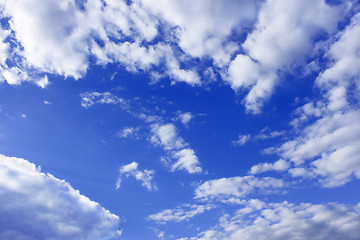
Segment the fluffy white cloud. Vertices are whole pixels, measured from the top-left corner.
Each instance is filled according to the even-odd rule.
[[[360,13],[352,17],[351,22],[341,34],[339,38],[331,45],[329,50],[327,54],[331,61],[330,67],[321,73],[317,80],[317,84],[323,87],[332,88],[337,85],[348,87],[350,83],[355,83],[358,90],[359,86],[358,80],[360,73],[360,58],[359,54],[360,48],[360,44],[357,40],[360,36]],[[337,92],[337,94],[344,95],[340,93],[342,92]]]
[[[136,0],[132,1],[96,0],[80,3],[74,0],[55,2],[28,0],[7,1],[3,0],[0,3],[3,10],[1,14],[9,18],[9,29],[2,29],[0,35],[0,59],[2,76],[0,81],[6,81],[10,84],[19,84],[23,81],[32,81],[44,88],[48,82],[44,76],[47,72],[77,78],[83,77],[89,66],[89,59],[93,59],[98,64],[120,64],[130,71],[146,71],[155,80],[168,76],[172,82],[185,82],[191,85],[203,85],[199,72],[204,71],[195,66],[190,68],[188,62],[213,60],[210,68],[216,71],[236,90],[245,89],[248,93],[244,100],[247,110],[254,113],[259,113],[265,100],[269,98],[279,81],[278,73],[302,65],[307,57],[312,57],[319,37],[325,39],[334,35],[337,30],[337,24],[349,9],[350,1],[337,5],[330,5],[324,0],[309,1],[296,0],[290,4],[284,0],[252,1],[248,0],[202,1],[193,2],[181,0]],[[357,54],[348,54],[346,60],[339,61],[332,71],[341,72],[356,71]],[[334,61],[344,51],[333,49]],[[324,77],[337,75],[331,73],[330,68]],[[356,39],[357,35],[353,36],[349,34],[349,39]],[[6,60],[10,60],[14,65],[7,65]]]
[[[180,111],[176,113],[178,114],[177,119],[179,120],[186,126],[188,126],[189,122],[194,118],[193,114],[190,112],[180,112]]]
[[[182,205],[177,207],[173,209],[167,209],[155,214],[149,215],[148,219],[160,223],[171,222],[169,221],[179,222],[187,220],[187,221],[196,216],[214,208],[216,206],[212,205],[206,205],[188,204],[184,204]]]
[[[203,200],[213,199],[220,200],[229,199],[233,197],[240,198],[246,197],[248,195],[256,192],[260,189],[262,194],[264,194],[285,188],[286,184],[282,179],[278,179],[270,177],[261,178],[257,178],[253,176],[244,176],[242,177],[238,177],[224,178],[213,180],[207,181],[198,186],[195,191],[195,198]]]
[[[156,184],[152,182],[153,178],[154,172],[153,170],[148,170],[146,169],[143,171],[138,170],[138,163],[134,162],[131,163],[123,166],[119,169],[119,176],[116,183],[116,189],[120,188],[121,183],[123,176],[127,177],[131,176],[135,178],[137,181],[141,182],[142,186],[144,186],[148,191],[152,191],[157,190],[157,188]]]
[[[178,41],[179,47],[185,52],[193,57],[211,57],[219,67],[228,63],[233,53],[239,48],[237,44],[227,39],[232,33],[235,27],[237,32],[241,33],[243,27],[247,27],[255,21],[257,12],[260,2],[245,0],[234,1],[230,0],[220,1],[213,0],[209,1],[197,1],[195,2],[187,0],[164,0],[160,1],[150,0],[142,0],[141,3],[155,15],[160,17],[160,19],[167,22],[172,28],[177,27],[174,31],[170,32],[170,36],[174,34]]]
[[[175,125],[171,123],[167,123],[169,124],[162,124],[164,125],[157,124],[153,124],[152,127],[153,136],[151,138],[151,142],[155,144],[159,144],[163,146],[165,150],[176,150],[182,148],[186,146],[186,144],[182,138],[178,136]]]
[[[185,148],[181,150],[176,152],[173,156],[173,157],[178,160],[172,165],[171,169],[172,171],[179,170],[185,170],[189,173],[198,173],[202,172],[202,168],[200,167],[200,163],[197,156],[195,154],[194,150],[190,148]]]
[[[50,174],[46,174],[41,172],[40,168],[24,159],[0,155],[0,236],[1,239],[27,240],[44,239],[109,239],[121,234],[119,227],[120,220],[117,216],[112,214],[97,203],[80,194],[77,190],[73,189],[66,181],[58,179]]]
[[[316,239],[323,240],[330,239],[339,240],[343,239],[356,240],[360,233],[360,203],[356,206],[349,206],[332,203],[333,204],[320,205],[305,203],[297,205],[286,202],[269,204],[253,200],[245,203],[243,208],[240,209],[232,215],[226,214],[219,219],[218,225],[204,232],[200,233],[197,237],[185,238],[181,238],[181,240],[216,240],[220,239],[233,240],[264,239],[275,240]]]
[[[163,159],[166,164],[171,165],[171,171],[180,170],[184,170],[190,173],[198,173],[202,172],[198,158],[195,154],[194,150],[188,147],[189,144],[184,141],[178,134],[175,125],[171,123],[165,124],[160,124],[156,123],[151,126],[153,134],[151,138],[151,142],[157,145],[161,145],[164,149],[168,151],[169,156],[170,160]],[[171,161],[172,158],[175,162]]]
[[[230,64],[227,79],[234,90],[245,89],[250,89],[245,99],[245,105],[247,110],[254,113],[260,113],[264,101],[269,98],[273,91],[275,86],[279,82],[278,71],[286,71],[299,64],[303,64],[306,56],[312,55],[315,44],[314,38],[323,33],[333,34],[337,28],[337,24],[340,19],[339,13],[341,8],[328,5],[325,0],[309,1],[296,0],[290,3],[285,0],[268,0],[262,6],[258,15],[257,22],[254,30],[247,37],[243,44],[246,54],[239,54]]]
[[[289,169],[290,165],[288,162],[282,159],[279,160],[272,164],[270,163],[262,163],[252,166],[249,172],[251,174],[256,174],[268,171],[284,171],[288,169]]]
[[[326,187],[333,187],[340,186],[348,182],[355,177],[360,179],[360,127],[358,121],[360,118],[360,112],[358,108],[360,97],[356,92],[359,88],[359,73],[358,68],[352,64],[358,64],[359,58],[356,54],[360,48],[360,44],[354,40],[360,34],[359,15],[354,15],[350,23],[329,46],[327,55],[330,60],[329,68],[320,73],[314,85],[323,93],[318,101],[311,101],[298,108],[295,112],[295,117],[291,123],[294,127],[296,131],[301,129],[297,137],[292,140],[286,142],[276,150],[283,160],[274,164],[268,163],[253,166],[251,172],[256,173],[271,170],[285,170],[290,167],[289,172],[293,177],[318,178],[321,184]]]

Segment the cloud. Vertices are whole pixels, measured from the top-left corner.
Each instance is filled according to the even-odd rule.
[[[270,139],[275,138],[281,136],[285,134],[285,131],[272,131],[271,133],[267,127],[263,129],[258,134],[251,136],[250,134],[244,135],[239,135],[237,140],[232,141],[232,144],[236,146],[242,146],[249,142],[250,141],[256,141]]]
[[[179,112],[181,111],[177,112],[177,119],[181,121],[181,123],[182,123],[186,126],[188,126],[189,123],[194,117],[191,112]]]
[[[196,216],[214,208],[216,206],[212,205],[206,205],[188,204],[184,204],[182,205],[177,207],[173,209],[167,209],[155,214],[148,216],[148,219],[160,223],[164,223],[174,221],[172,222],[177,222],[188,221]]]
[[[202,200],[212,200],[210,199],[220,200],[229,199],[234,197],[238,198],[242,198],[259,190],[264,194],[278,190],[284,188],[287,184],[282,179],[278,179],[270,177],[261,178],[257,178],[253,176],[244,176],[240,177],[222,178],[219,179],[207,181],[198,186],[195,190],[195,198]]]
[[[327,204],[316,204],[304,203],[296,205],[287,202],[266,204],[257,200],[246,201],[243,208],[238,209],[233,215],[226,214],[219,219],[219,223],[215,226],[195,237],[187,238],[180,238],[183,240],[209,240],[226,239],[230,240],[265,239],[274,240],[317,239],[321,240],[332,239],[337,240],[346,239],[353,240],[358,239],[360,232],[360,223],[359,204],[356,206],[349,206],[335,203]]]
[[[151,143],[163,147],[169,157],[165,158],[162,158],[162,162],[168,165],[171,171],[182,170],[192,174],[202,172],[202,168],[200,166],[200,162],[193,149],[189,147],[189,145],[183,138],[179,136],[176,127],[173,123],[162,124],[163,119],[161,117],[154,115],[146,115],[144,110],[137,112],[132,109],[135,109],[131,105],[131,101],[127,101],[114,95],[109,92],[100,93],[98,92],[87,92],[81,94],[82,101],[81,104],[83,107],[88,108],[95,104],[114,104],[119,105],[130,114],[145,121],[150,124],[152,134],[150,138]],[[126,127],[120,133],[119,131],[117,136],[126,138],[132,136],[136,136],[139,129]]]
[[[131,127],[126,127],[124,128],[116,134],[118,135],[116,136],[123,138],[136,137],[139,131],[139,130],[138,126],[137,128]]]
[[[164,125],[157,124],[153,124],[151,128],[152,128],[153,135],[151,138],[151,142],[155,144],[158,144],[164,147],[165,150],[176,150],[182,148],[186,146],[186,144],[182,138],[178,136],[175,125],[171,123],[167,123],[169,124],[162,124]]]
[[[289,169],[290,165],[288,162],[282,159],[279,160],[272,164],[270,163],[262,163],[252,166],[249,172],[251,174],[256,174],[269,171],[284,171]]]
[[[202,169],[199,165],[200,163],[197,156],[195,154],[194,150],[190,148],[186,148],[176,152],[173,156],[173,157],[178,160],[172,165],[171,169],[172,171],[179,170],[185,170],[190,174],[203,172],[202,171]]]
[[[251,136],[250,134],[246,135],[239,135],[238,140],[236,140],[232,141],[232,144],[236,146],[240,146],[245,145],[249,140],[250,142]]]
[[[321,94],[318,100],[309,101],[295,111],[294,118],[291,123],[298,134],[294,139],[287,141],[275,150],[282,159],[273,164],[267,163],[253,166],[251,172],[256,173],[271,170],[284,170],[289,167],[289,173],[294,177],[317,178],[324,187],[335,187],[343,185],[355,178],[360,178],[360,128],[358,122],[360,111],[357,106],[360,98],[356,92],[358,88],[359,72],[357,67],[346,63],[358,64],[356,53],[360,50],[360,44],[352,39],[360,34],[359,15],[354,15],[349,25],[332,41],[327,50],[326,56],[330,59],[328,68],[320,73],[316,80],[315,85]]]
[[[80,194],[78,190],[73,189],[66,181],[58,179],[50,174],[46,174],[41,172],[40,168],[24,159],[0,155],[0,202],[1,206],[0,213],[0,238],[17,240],[24,239],[34,240],[39,239],[108,239],[121,234],[119,227],[120,220],[117,216],[112,214],[97,203]]]
[[[287,71],[296,66],[300,66],[304,63],[306,57],[313,54],[315,43],[314,38],[325,33],[330,35],[336,31],[338,21],[340,20],[340,14],[341,7],[336,8],[327,4],[325,0],[313,1],[308,0],[306,1],[299,0],[295,1],[290,4],[285,0],[269,0],[262,5],[258,15],[257,22],[254,29],[247,37],[243,45],[245,53],[240,54],[230,63],[226,80],[229,82],[234,90],[244,89],[248,91],[247,95],[244,100],[247,111],[254,113],[260,113],[263,104],[272,94],[276,85],[280,82],[278,71]]]
[[[202,168],[200,167],[200,163],[197,156],[195,155],[195,151],[191,148],[187,147],[189,144],[184,141],[178,134],[175,125],[171,123],[165,124],[160,124],[156,123],[151,126],[153,134],[151,138],[151,142],[156,145],[161,145],[164,149],[168,151],[169,159],[162,159],[166,164],[171,166],[171,171],[180,170],[184,170],[191,174],[196,173],[202,172]],[[175,162],[171,161],[175,159]]]
[[[192,2],[188,0],[184,1],[178,0],[171,1],[165,0],[162,1],[148,0],[141,1],[145,8],[157,16],[163,21],[169,24],[171,27],[167,34],[171,36],[174,35],[178,40],[179,47],[186,53],[193,57],[198,58],[211,57],[217,66],[223,66],[228,63],[232,55],[239,47],[236,43],[228,40],[236,26],[241,33],[242,28],[248,27],[256,18],[257,10],[260,4],[256,2],[247,0],[235,1],[227,0],[220,2],[213,0],[206,2]]]
[[[132,163],[122,166],[119,170],[119,176],[116,183],[116,189],[120,188],[123,176],[127,177],[131,176],[135,178],[137,181],[141,182],[142,186],[143,186],[149,191],[153,191],[157,190],[157,188],[156,184],[152,182],[153,178],[154,172],[153,170],[148,170],[146,169],[143,171],[138,170],[138,163],[136,162],[132,162]]]
[[[275,88],[281,81],[281,73],[306,65],[306,60],[315,56],[314,50],[336,34],[338,24],[351,9],[351,1],[336,5],[329,5],[326,0],[309,1],[296,0],[291,5],[285,0],[254,1],[248,0],[203,1],[195,2],[176,0],[135,0],[130,2],[106,0],[96,0],[80,3],[74,0],[67,0],[60,3],[41,0],[41,7],[33,8],[40,2],[33,0],[1,1],[2,14],[9,22],[7,29],[0,29],[0,59],[2,76],[0,81],[6,81],[10,84],[19,84],[23,81],[32,81],[44,88],[48,83],[47,72],[77,79],[85,76],[91,60],[98,65],[119,64],[131,72],[145,72],[156,81],[162,78],[170,77],[171,83],[184,82],[193,86],[201,86],[207,81],[201,78],[210,69],[215,70],[237,92],[247,92],[244,103],[248,112],[260,113],[264,103],[272,94]],[[336,75],[338,71],[346,72],[344,68],[356,69],[356,54],[349,54],[347,60],[350,64],[341,61],[331,70],[324,72],[324,78]],[[205,70],[190,63],[197,61],[206,66]],[[334,50],[335,61],[341,51]],[[7,66],[7,61],[13,63]]]
[[[109,92],[100,93],[98,92],[87,92],[81,94],[82,101],[81,102],[81,106],[88,108],[95,104],[121,104],[124,106],[125,104],[125,100],[116,96],[113,95]]]

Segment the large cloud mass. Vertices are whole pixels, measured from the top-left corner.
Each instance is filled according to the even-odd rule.
[[[70,184],[51,175],[42,173],[38,167],[24,159],[17,158],[0,155],[0,239],[26,240],[49,239],[91,239],[95,240],[102,239],[108,239],[121,235],[119,227],[120,219],[106,210],[97,203],[80,194],[77,190],[73,189]]]
[[[23,81],[34,81],[44,88],[48,82],[41,81],[46,73],[53,73],[80,79],[87,71],[90,61],[100,64],[118,63],[130,71],[146,71],[156,81],[167,76],[174,82],[185,82],[191,85],[201,85],[206,81],[200,77],[214,71],[230,84],[234,90],[245,90],[244,104],[249,112],[260,113],[263,103],[271,96],[275,88],[281,81],[281,72],[288,72],[305,65],[307,61],[316,55],[316,51],[323,42],[334,37],[338,30],[337,26],[355,3],[350,1],[335,5],[328,4],[325,0],[289,2],[285,0],[251,1],[245,0],[227,1],[173,1],[163,0],[159,1],[147,0],[120,1],[106,0],[81,1],[69,0],[58,2],[27,0],[1,0],[3,19],[9,22],[8,26],[3,26],[1,32],[0,61],[3,74],[2,80],[12,84],[19,84]],[[204,62],[205,70],[189,63],[199,60]],[[344,69],[343,64],[338,63],[335,69]],[[340,51],[334,50],[335,56]]]

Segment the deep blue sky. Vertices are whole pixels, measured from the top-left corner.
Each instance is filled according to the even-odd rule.
[[[359,3],[355,1],[295,1],[291,4],[282,0],[205,2],[191,4],[179,1],[104,1],[84,2],[81,8],[70,0],[59,3],[37,3],[17,0],[13,2],[2,2],[2,28],[0,98],[0,198],[4,199],[0,208],[0,238],[33,239],[112,239],[116,230],[122,229],[121,239],[133,240],[144,239],[261,239],[266,236],[270,239],[310,239],[316,234],[320,239],[339,238],[357,239],[360,227],[359,202],[360,155],[359,94],[359,46],[360,26]],[[24,167],[31,163],[41,167],[37,171]],[[83,210],[96,201],[100,207]],[[48,226],[43,226],[40,219],[48,219]],[[30,208],[35,210],[26,215],[23,210]],[[76,230],[64,227],[70,222]],[[91,225],[92,217],[99,223]],[[60,215],[55,209],[65,209]],[[110,213],[119,217],[112,220]],[[110,225],[98,229],[104,223]]]

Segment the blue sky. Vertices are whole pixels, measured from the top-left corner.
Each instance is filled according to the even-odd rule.
[[[293,0],[237,1],[138,0],[128,1],[105,0],[77,1],[1,0],[0,64],[0,239],[124,239],[129,240],[150,239],[206,240],[273,239],[358,239],[360,226],[360,109],[360,6],[358,1]]]

